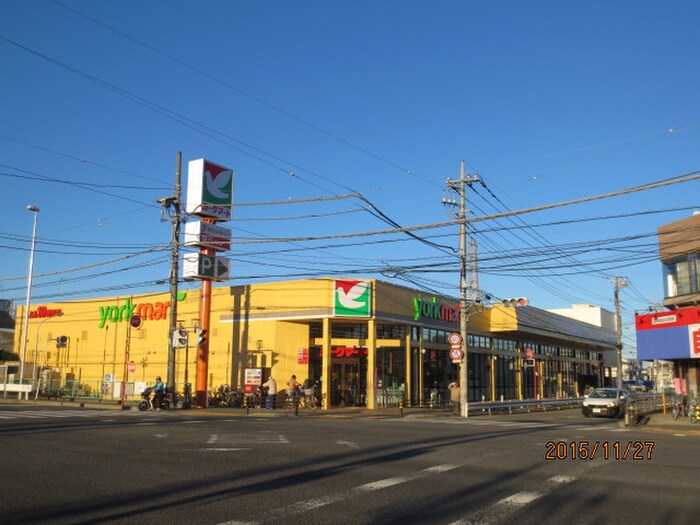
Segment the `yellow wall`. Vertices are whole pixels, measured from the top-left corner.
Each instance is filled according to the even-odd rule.
[[[129,376],[129,381],[152,382],[157,374],[167,380],[167,365],[170,339],[169,328],[169,311],[163,307],[169,302],[169,293],[130,295],[59,303],[33,303],[31,310],[61,310],[63,316],[31,318],[29,323],[26,368],[26,376],[30,377],[36,350],[38,367],[45,363],[62,376],[96,384],[110,374],[119,383],[123,377],[129,314],[141,312],[152,317],[144,319],[142,328],[131,331],[128,360],[137,363],[137,371]],[[276,379],[283,384],[295,373],[300,382],[306,379],[307,365],[298,364],[298,350],[310,345],[308,321],[320,322],[333,316],[333,278],[267,283],[235,287],[213,287],[209,335],[208,387],[224,384],[243,385],[243,370],[248,366],[271,367],[274,361]],[[382,322],[414,323],[414,298],[431,302],[432,295],[370,279],[373,287],[372,313]],[[194,384],[196,376],[197,346],[194,328],[199,322],[200,289],[194,287],[180,292],[184,297],[178,304],[178,324],[190,330],[190,348],[176,350],[176,384],[181,385],[185,379],[185,357],[187,353],[188,380]],[[23,307],[17,309],[14,351],[21,353]],[[470,330],[488,330],[488,320],[485,314],[470,316]],[[421,319],[418,323],[459,331],[459,323]],[[69,337],[68,348],[56,349],[55,338],[62,335]],[[456,305],[456,300],[438,297],[437,301],[448,306]],[[381,346],[396,345],[394,341],[379,340]],[[358,344],[353,339],[347,345]]]

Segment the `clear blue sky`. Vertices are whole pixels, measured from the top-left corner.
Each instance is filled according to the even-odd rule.
[[[700,133],[697,23],[700,4],[691,1],[647,2],[284,1],[135,1],[31,0],[0,3],[0,59],[2,63],[0,138],[0,251],[0,297],[23,304],[33,215],[24,208],[30,203],[40,207],[33,303],[166,290],[170,230],[154,200],[172,193],[177,150],[185,162],[202,156],[236,170],[235,204],[254,204],[362,193],[380,212],[402,226],[421,226],[451,219],[442,202],[445,177],[458,178],[461,158],[487,184],[467,193],[473,218],[603,194],[697,171]],[[662,277],[656,249],[655,228],[700,210],[697,181],[505,219],[474,222],[482,290],[496,298],[525,296],[539,308],[559,308],[587,302],[613,310],[612,276],[628,276],[631,286],[623,291],[624,324],[632,323],[632,312],[663,300]],[[457,296],[458,263],[449,249],[457,246],[457,226],[420,230],[415,234],[445,247],[437,248],[400,234],[288,242],[252,243],[260,239],[315,237],[390,229],[390,225],[362,209],[367,204],[355,198],[234,208],[231,284],[331,275],[376,276]],[[163,249],[123,259],[158,246]]]

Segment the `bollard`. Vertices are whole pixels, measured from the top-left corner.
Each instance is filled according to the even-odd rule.
[[[403,413],[404,403],[402,399],[400,402],[399,400],[399,417],[403,418]]]
[[[249,415],[249,397],[248,395],[244,395],[243,402],[246,411],[246,415]]]
[[[625,413],[625,426],[634,426],[636,423],[636,408],[633,406],[627,406]]]

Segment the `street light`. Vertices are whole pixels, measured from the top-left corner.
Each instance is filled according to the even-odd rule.
[[[20,369],[20,385],[23,381],[24,377],[24,370],[26,358],[27,343],[28,339],[27,335],[29,320],[29,315],[31,300],[31,293],[33,270],[35,245],[36,237],[37,224],[39,208],[30,204],[25,208],[29,211],[34,213],[33,227],[29,263],[25,312],[23,335],[23,342],[22,357]],[[18,394],[21,398],[21,393]]]

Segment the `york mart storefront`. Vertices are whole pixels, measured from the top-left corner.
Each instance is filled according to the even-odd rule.
[[[329,278],[213,288],[207,367],[208,387],[227,385],[243,389],[252,369],[258,371],[262,382],[272,375],[282,390],[293,374],[302,383],[319,383],[327,407],[364,406],[371,408],[397,405],[400,401],[413,405],[449,400],[448,385],[459,378],[459,367],[450,360],[448,336],[459,330],[458,301],[379,281]],[[108,399],[118,395],[122,382],[137,394],[158,375],[166,378],[171,336],[168,332],[170,307],[168,294],[151,294],[39,305],[41,312],[61,312],[49,318],[30,315],[28,365],[25,369],[58,384],[73,380]],[[470,401],[575,396],[581,395],[585,386],[601,386],[601,353],[614,350],[615,335],[594,326],[530,307],[516,308],[494,305],[470,313],[468,327],[468,394]],[[188,333],[185,345],[176,351],[175,382],[181,392],[186,381],[194,382],[198,361],[196,329],[199,317],[199,290],[186,290],[178,296],[178,325]],[[21,306],[17,310],[15,348],[21,348],[23,313]],[[139,330],[128,330],[129,315],[139,313],[145,321]]]
[[[355,406],[379,407],[396,405],[401,401],[414,405],[445,402],[449,399],[448,384],[459,379],[459,365],[452,362],[448,337],[459,329],[459,308],[456,300],[374,280],[319,279],[233,287],[233,314],[221,317],[221,323],[230,322],[233,326],[234,383],[241,384],[245,368],[262,368],[264,377],[271,375],[284,385],[292,373],[301,381],[318,382],[330,407]],[[580,396],[586,386],[601,386],[603,382],[602,352],[615,352],[615,335],[610,331],[531,307],[515,308],[497,305],[470,312],[468,327],[468,400],[490,400]]]

